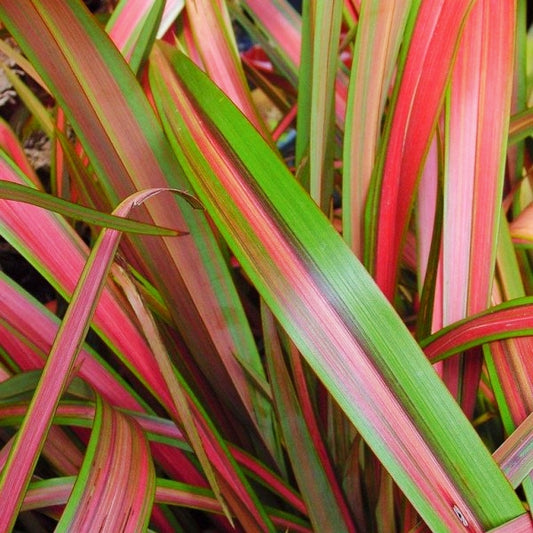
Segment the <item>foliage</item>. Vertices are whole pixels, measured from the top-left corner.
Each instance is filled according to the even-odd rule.
[[[285,0],[123,0],[94,14],[79,0],[0,0],[5,80],[17,100],[4,109],[1,131],[0,236],[53,289],[51,301],[40,301],[11,276],[0,271],[0,530],[119,531],[267,531],[316,532],[533,531],[531,457],[533,393],[532,320],[530,135],[532,126],[527,60],[526,3],[495,0],[366,0],[304,1],[301,15]],[[49,172],[37,174],[24,151],[33,135],[46,136],[50,145]]]

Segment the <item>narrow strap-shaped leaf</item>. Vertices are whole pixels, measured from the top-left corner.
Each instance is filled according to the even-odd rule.
[[[509,144],[515,144],[533,134],[533,108],[530,107],[511,116],[510,120],[509,135]]]
[[[525,207],[511,223],[509,228],[514,242],[518,245],[526,247],[533,247],[533,203]]]
[[[517,487],[527,475],[529,475],[533,469],[533,414],[530,414],[520,425],[504,442],[494,453],[493,456],[500,466],[513,486]]]
[[[268,133],[253,103],[239,58],[237,46],[232,33],[230,33],[231,24],[225,3],[218,0],[193,0],[186,3],[188,18],[192,26],[196,47],[202,59],[203,64],[212,79],[242,111],[263,135],[268,139]]]
[[[155,48],[150,72],[153,92],[180,159],[200,198],[268,305],[337,402],[367,441],[421,515],[434,531],[462,530],[456,508],[465,517],[471,531],[481,531],[522,514],[524,510],[514,492],[473,429],[436,375],[415,341],[338,234],[296,182],[287,175],[287,169],[238,111],[188,59],[176,53],[171,59],[178,77],[165,70],[163,53]],[[492,506],[495,490],[501,495],[498,507]],[[202,151],[197,148],[201,139]]]
[[[123,54],[131,68],[136,74],[148,55],[152,45],[155,39],[165,6],[165,0],[122,0],[115,8],[107,24],[108,33]]]
[[[44,89],[49,93],[49,91],[46,85],[30,62],[19,50],[8,44],[7,40],[0,40],[0,50],[15,63],[18,65],[40,85]]]
[[[250,33],[265,49],[276,65],[296,88],[300,76],[307,65],[300,65],[302,46],[302,24],[301,17],[287,0],[271,0],[267,2],[260,0],[244,0],[237,6],[232,2],[233,11],[239,15],[239,20]],[[338,71],[335,92],[335,106],[336,120],[339,125],[343,124],[346,111],[346,96],[348,80],[342,71]],[[306,93],[299,93],[299,101],[306,97]],[[303,7],[307,6],[309,2],[304,2]]]
[[[219,504],[209,491],[196,487],[187,486],[181,483],[159,479],[156,489],[156,501],[173,505],[183,505],[188,507],[202,509],[218,513],[223,512]],[[273,524],[284,531],[307,533],[311,533],[313,531],[304,520],[299,519],[295,516],[272,509],[268,509]]]
[[[306,504],[311,523],[316,531],[355,532],[356,530],[340,491],[335,491],[336,479],[332,479],[327,475],[332,473],[326,470],[305,420],[292,383],[283,359],[283,353],[278,335],[274,318],[268,309],[263,309],[263,326],[265,342],[265,353],[274,395],[274,400],[284,439],[298,485]],[[300,464],[305,464],[307,468],[299,468]]]
[[[195,509],[218,514],[222,512],[220,504],[208,489],[166,479],[157,478],[156,483],[154,501],[158,503],[183,507],[191,509]],[[31,483],[23,504],[22,510],[29,510],[64,504],[72,491],[75,480],[74,475]],[[273,523],[284,531],[288,531],[296,533],[313,533],[307,523],[295,516],[273,509],[269,509]]]
[[[230,2],[230,8],[239,21],[258,42],[267,50],[269,55],[280,70],[296,88],[298,82],[298,66],[300,61],[301,47],[301,20],[299,15],[286,0],[272,0],[268,2],[261,0],[245,0],[240,2]]]
[[[115,230],[103,230],[93,249],[74,292],[72,299],[60,327],[44,368],[42,376],[22,425],[17,433],[6,464],[0,476],[0,500],[4,502],[3,511],[0,517],[0,531],[9,530],[13,525],[47,434],[62,393],[72,376],[77,357],[91,323],[98,299],[106,282],[106,277],[115,253],[121,233]],[[149,190],[124,201],[114,212],[118,215],[126,215],[132,207],[160,190]]]
[[[335,120],[334,106],[335,102],[335,82],[338,65],[338,49],[342,16],[342,0],[333,0],[327,3],[319,0],[310,0],[304,8],[304,23],[302,31],[308,33],[304,37],[310,46],[302,46],[303,56],[300,63],[297,135],[297,163],[306,157],[305,176],[301,179],[309,188],[311,196],[325,213],[329,212],[333,185],[333,171]]]
[[[60,532],[71,531],[87,532],[98,531],[108,531],[134,532],[146,529],[150,518],[155,491],[155,472],[147,440],[141,429],[135,421],[117,411],[97,397],[95,419],[84,461],[56,530]]]
[[[229,451],[236,462],[258,482],[262,484],[268,490],[272,491],[295,509],[300,514],[305,515],[307,511],[304,503],[298,493],[282,479],[266,467],[255,458],[230,443],[226,443]],[[140,426],[152,444],[155,449],[154,458],[159,459],[157,443],[164,443],[173,448],[174,452],[178,449],[190,452],[191,448],[185,439],[183,432],[170,420],[130,410],[122,410]],[[85,427],[91,427],[95,417],[95,408],[93,404],[70,401],[62,401],[57,408],[54,418],[54,424]],[[0,426],[17,425],[22,421],[27,409],[27,405],[20,402],[4,403],[0,405]],[[203,480],[198,474],[190,483],[198,483]],[[175,453],[171,457],[174,462],[180,466]],[[176,473],[176,477],[183,479],[183,471]]]
[[[447,110],[446,138],[444,147],[445,159],[443,238],[442,260],[444,292],[442,305],[444,325],[485,309],[489,302],[494,270],[506,152],[506,139],[511,99],[515,16],[515,7],[490,0],[477,1],[468,16],[452,74]],[[481,364],[480,357],[469,357],[464,361],[457,357],[443,365],[443,379],[456,394],[467,412],[471,413],[474,407]]]
[[[72,490],[75,480],[75,476],[65,476],[63,477],[36,481],[31,483],[24,499],[21,509],[24,511],[65,504]]]
[[[0,228],[3,237],[27,259],[54,287],[67,300],[71,297],[88,254],[86,245],[61,216],[29,204],[0,200]],[[94,318],[94,326],[111,348],[120,358],[149,388],[156,396],[163,391],[158,373],[144,339],[123,308],[123,304],[109,284],[104,290]],[[3,179],[22,185],[29,185],[29,181],[9,161],[7,157],[0,157],[0,167]],[[112,326],[118,323],[123,326],[119,329]]]
[[[487,533],[530,533],[533,528],[533,523],[530,515],[527,514],[509,521],[499,527],[488,530]]]
[[[166,0],[161,22],[158,30],[157,37],[159,39],[163,38],[185,6],[185,0]]]
[[[369,217],[365,250],[366,261],[378,284],[390,301],[394,296],[401,251],[414,198],[414,192],[439,114],[462,27],[473,0],[462,0],[451,3],[444,0],[422,0],[418,11],[413,2],[411,26],[415,20],[405,60],[400,68],[397,94],[392,100],[372,188],[368,211],[378,215]]]
[[[8,1],[0,1],[0,17],[45,79],[74,129],[88,157],[109,205],[115,205],[123,198],[135,191],[153,187],[172,187],[185,190],[189,187],[150,104],[137,80],[119,52],[90,14],[80,0],[65,2],[61,0],[23,0],[15,5]],[[172,315],[173,322],[201,370],[214,388],[240,419],[254,426],[259,417],[263,425],[272,424],[269,412],[263,411],[264,404],[255,405],[253,389],[233,354],[238,352],[258,373],[262,371],[258,352],[226,263],[206,218],[170,198],[146,207],[145,215],[155,222],[189,231],[194,237],[178,244],[175,239],[133,239],[134,245],[125,247],[125,255],[134,262],[145,277],[154,273],[156,264],[165,266],[151,282],[155,283]],[[144,379],[153,380],[148,371]]]
[[[27,405],[21,399],[28,396],[25,392],[25,387],[32,394],[41,375],[41,371],[33,371],[16,374],[12,377],[7,379],[0,384],[2,409],[6,409],[6,416],[1,419],[1,426],[15,426],[19,424],[26,412]],[[42,454],[55,470],[63,475],[73,475],[78,473],[83,460],[83,455],[78,447],[61,427],[51,426],[47,439],[44,444]],[[4,464],[7,454],[0,459],[0,471]],[[11,407],[14,403],[19,408],[20,416]],[[5,451],[9,451],[9,444]]]
[[[406,21],[412,2],[408,0],[396,1],[371,0],[363,4],[357,27],[347,104],[347,115],[345,123],[343,185],[343,236],[358,257],[362,258],[363,241],[364,211],[369,185],[375,162],[384,107],[389,94],[394,68]]]
[[[0,300],[0,321],[8,326],[26,340],[23,350],[9,350],[15,361],[22,370],[39,369],[44,365],[45,359],[39,355],[48,353],[51,347],[59,326],[59,319],[41,304],[20,288],[4,274],[0,272],[0,292],[3,296]],[[78,372],[80,377],[85,380],[108,401],[117,406],[136,410],[141,409],[144,403],[116,372],[111,369],[89,346],[83,345],[79,355],[81,366]],[[1,335],[0,346],[5,344],[9,334],[6,332]]]
[[[34,186],[42,190],[42,185],[35,171],[31,165],[18,139],[10,126],[0,117],[0,146],[2,149],[16,165]]]
[[[6,75],[17,92],[22,101],[35,117],[40,125],[44,133],[52,138],[54,125],[50,116],[45,107],[35,94],[20,78],[17,74],[13,72],[9,69],[5,69]]]
[[[416,334],[417,338],[427,336],[435,329],[440,329],[442,325],[442,307],[433,305],[435,301],[440,301],[442,294],[442,269],[439,265],[441,245],[442,217],[442,193],[439,150],[441,146],[438,135],[436,135],[430,147],[425,163],[419,186],[417,202],[416,232],[418,257],[418,282],[420,298],[420,309],[418,314]]]
[[[533,409],[533,365],[529,355],[533,349],[533,336],[528,336],[501,341],[484,347],[488,371],[502,419],[506,434],[512,436]],[[508,300],[523,296],[526,292],[524,285],[528,282],[521,277],[522,270],[509,231],[509,227],[506,217],[502,216],[500,220],[500,229],[498,243],[496,268],[498,273],[493,291],[493,301]],[[523,479],[522,485],[529,507],[533,505],[533,473]],[[518,161],[521,156],[517,153]]]
[[[523,337],[521,333],[519,337],[492,343],[484,346],[484,351],[486,366],[505,432],[509,436],[514,435],[518,427],[522,425],[529,414],[533,409],[533,362],[529,355],[533,348],[533,336]],[[496,267],[497,274],[492,292],[492,300],[497,303],[502,300],[517,301],[526,293],[517,255],[511,237],[506,217],[501,216],[498,242]],[[527,501],[531,508],[533,500],[533,472],[522,480],[522,487]],[[516,155],[520,160],[519,151]],[[503,325],[502,330],[508,329]]]
[[[181,424],[215,495],[230,522],[232,518],[224,497],[217,474],[240,496],[234,500],[233,512],[245,525],[249,520],[247,531],[262,530],[268,527],[268,520],[258,501],[254,497],[244,477],[231,457],[227,448],[213,426],[204,420],[205,416],[199,409],[195,409],[190,399],[191,391],[183,385],[183,379],[178,378],[177,372],[173,367],[170,356],[167,352],[152,315],[142,305],[135,305],[134,308],[153,353],[170,392],[173,404],[169,411],[174,413],[175,421]]]
[[[9,181],[0,180],[0,198],[10,200],[27,203],[58,213],[71,218],[100,226],[114,229],[125,232],[152,235],[176,236],[180,234],[179,230],[163,228],[152,225],[107,214],[62,199],[30,187]],[[4,162],[12,168],[12,172],[17,172],[17,170],[4,154]]]
[[[485,311],[459,321],[443,328],[433,335],[421,341],[421,345],[429,359],[434,362],[441,360],[472,347],[497,340],[511,338],[519,336],[533,336],[533,300],[530,296],[512,300],[490,308]]]

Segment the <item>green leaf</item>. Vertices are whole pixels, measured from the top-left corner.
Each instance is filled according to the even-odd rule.
[[[91,209],[56,197],[33,188],[9,181],[0,180],[0,198],[31,204],[60,214],[67,217],[93,224],[126,232],[153,235],[173,236],[187,234],[176,230],[164,228],[132,220],[128,220]],[[17,169],[11,161],[4,155],[4,159],[9,167],[16,173]],[[175,190],[174,191],[187,197],[187,193]],[[196,203],[197,208],[201,206]]]
[[[530,414],[505,442],[494,452],[493,456],[500,466],[514,487],[517,487],[527,476],[531,474],[533,462],[533,414]]]
[[[506,139],[511,99],[515,13],[503,4],[482,0],[472,8],[465,25],[452,74],[446,109],[446,129],[444,147],[444,207],[442,237],[442,273],[444,289],[441,302],[444,325],[485,309],[490,300],[493,281],[506,155]],[[446,361],[443,366],[443,379],[457,397],[466,413],[473,414],[482,362],[480,355]]]
[[[377,0],[363,2],[360,11],[353,53],[353,62],[347,100],[345,132],[343,143],[344,154],[343,177],[343,234],[346,241],[360,259],[362,257],[363,243],[364,209],[381,133],[381,123],[393,76],[395,63],[409,12],[412,4],[411,0],[389,0],[385,2]]]
[[[338,67],[338,50],[342,17],[342,0],[333,0],[326,3],[319,0],[307,1],[304,11],[302,58],[300,64],[297,134],[297,163],[306,158],[303,181],[309,188],[311,196],[325,213],[329,213],[331,198],[333,191],[333,172],[335,121],[335,83]]]
[[[0,17],[46,82],[76,133],[98,181],[99,198],[92,198],[96,205],[115,205],[123,198],[136,191],[154,187],[187,189],[189,185],[183,174],[143,89],[120,53],[80,0],[24,0],[16,4],[0,1]],[[179,332],[197,367],[204,374],[224,405],[246,428],[265,440],[274,455],[277,445],[271,438],[272,431],[258,431],[272,425],[272,416],[263,398],[250,383],[233,354],[238,353],[259,374],[263,373],[258,351],[227,265],[205,216],[191,210],[180,201],[170,198],[147,206],[143,211],[145,219],[189,232],[190,237],[178,244],[175,239],[132,238],[124,244],[126,256],[145,277],[159,290],[172,316],[173,325]],[[155,377],[147,371],[144,378],[150,381]]]
[[[459,40],[472,0],[463,0],[452,3],[444,1],[417,1],[413,1],[398,65],[397,82],[392,96],[369,193],[369,199],[365,216],[365,263],[386,296],[392,301],[395,295],[402,249],[413,204],[415,191],[440,113]]]
[[[177,53],[170,56],[178,76],[164,68],[166,60],[161,49],[156,48],[152,57],[151,85],[168,133],[200,199],[270,308],[334,398],[368,443],[433,531],[447,531],[462,527],[455,508],[459,510],[471,526],[479,529],[498,525],[523,513],[523,509],[513,490],[399,318],[338,234],[264,141],[227,99],[188,59]],[[494,494],[498,494],[499,506],[493,506]]]
[[[115,8],[106,26],[107,32],[121,51],[133,71],[137,74],[148,56],[156,36],[165,6],[165,0],[121,0]]]

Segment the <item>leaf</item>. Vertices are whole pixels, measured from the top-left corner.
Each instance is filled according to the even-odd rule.
[[[108,34],[116,45],[122,52],[133,72],[138,73],[140,68],[147,58],[154,41],[165,7],[165,0],[121,0],[115,8],[106,26]]]
[[[76,133],[96,175],[101,196],[111,206],[135,191],[153,187],[188,188],[188,184],[144,92],[126,62],[80,1],[64,2],[60,0],[24,0],[15,6],[9,2],[0,2],[0,18],[43,77]],[[159,290],[172,316],[173,323],[194,359],[194,365],[200,368],[227,408],[246,426],[246,432],[253,431],[259,436],[256,426],[266,427],[273,423],[263,399],[250,384],[233,353],[239,353],[258,373],[262,372],[259,355],[227,265],[204,215],[193,212],[174,199],[170,198],[143,208],[143,219],[188,231],[191,237],[178,244],[175,239],[132,238],[133,244],[124,246],[125,257]],[[130,354],[136,361],[134,370],[153,385],[157,375],[147,369],[153,362],[136,354]],[[102,332],[102,323],[97,316],[97,327]],[[275,450],[275,443],[267,442],[267,446]],[[158,384],[153,390],[161,390]]]
[[[242,116],[198,69],[182,55],[172,54],[171,60],[177,76],[164,68],[165,60],[162,49],[155,48],[150,72],[152,89],[169,135],[199,197],[267,304],[330,392],[431,528],[440,532],[461,527],[454,505],[462,512],[473,530],[494,526],[523,513],[521,504],[475,432],[434,372],[419,347],[335,230],[287,171],[283,164]],[[499,495],[498,509],[492,505],[495,490]]]
[[[342,1],[334,0],[330,2],[312,1],[306,3],[304,10],[304,24],[302,30],[305,34],[300,66],[296,150],[296,161],[298,165],[306,156],[305,175],[301,180],[309,190],[311,196],[325,213],[329,213],[331,198],[333,191],[333,172],[335,121],[335,80],[338,67],[338,52],[342,15]]]
[[[9,341],[9,336],[18,336],[22,342],[19,350],[13,347],[8,350],[15,363],[24,371],[43,368],[45,361],[45,357],[49,352],[59,327],[59,319],[32,297],[26,293],[4,274],[0,272],[0,292],[3,296],[0,300],[0,322],[10,329],[10,333],[4,330],[0,336],[0,345],[5,346]],[[109,402],[117,406],[130,409],[142,409],[144,403],[116,372],[98,356],[95,351],[85,344],[82,348],[78,357],[81,363],[78,375],[85,380]]]
[[[237,44],[231,31],[231,23],[225,2],[215,0],[210,2],[200,1],[191,1],[186,3],[186,8],[189,20],[195,40],[195,46],[201,58],[203,65],[211,78],[241,110],[264,136],[268,139],[268,133],[252,100],[250,93],[238,54]]]
[[[30,164],[20,143],[12,130],[4,120],[0,118],[0,146],[3,152],[7,153],[9,157],[16,165],[33,185],[39,189],[42,189],[42,185],[35,171]]]
[[[483,0],[473,7],[466,22],[452,75],[447,105],[444,150],[444,205],[442,233],[442,301],[435,303],[442,306],[443,326],[488,306],[494,271],[496,242],[498,235],[506,145],[506,132],[511,100],[511,77],[513,65],[514,13],[500,4]],[[482,362],[481,353],[445,361],[442,371],[443,379],[469,416],[473,414]]]
[[[49,93],[49,91],[46,86],[44,82],[40,77],[29,61],[17,50],[8,44],[6,40],[2,39],[0,41],[0,51],[8,57],[21,68],[36,81],[39,85]]]
[[[527,514],[512,520],[511,520],[499,527],[488,530],[487,533],[526,533],[530,532],[533,527],[531,516]]]
[[[533,414],[530,414],[505,442],[494,452],[493,456],[500,466],[513,486],[516,487],[531,473],[533,461]]]
[[[54,412],[75,368],[76,360],[88,330],[99,297],[104,287],[106,277],[115,253],[120,235],[117,230],[102,230],[79,280],[44,367],[42,375],[23,422],[16,436],[6,463],[0,475],[0,500],[4,502],[4,509],[0,519],[0,530],[8,530],[12,528],[39,455],[51,425]],[[160,191],[148,190],[124,201],[114,212],[118,215],[125,216],[134,205]]]
[[[457,47],[466,16],[472,4],[472,0],[462,0],[452,4],[442,0],[423,0],[413,4],[405,38],[410,42],[400,59],[397,85],[387,117],[367,208],[365,255],[365,262],[377,283],[390,301],[394,298],[401,251],[414,199],[414,193],[439,115]]]
[[[155,491],[155,502],[164,504],[173,505],[215,513],[221,513],[220,505],[209,490],[183,483],[157,477]],[[33,482],[30,486],[23,505],[23,510],[39,509],[54,505],[60,505],[66,502],[74,483],[74,477],[63,477]],[[295,516],[272,509],[271,514],[273,523],[280,528],[296,533],[311,533],[312,531],[304,521]]]
[[[510,224],[511,235],[515,244],[529,248],[533,247],[533,203],[531,203],[526,206]]]
[[[472,347],[481,345],[492,341],[522,336],[533,336],[533,300],[530,296],[511,300],[493,307],[443,328],[420,342],[428,358],[433,362],[441,360]]]
[[[301,20],[299,15],[286,0],[274,0],[267,2],[260,0],[244,0],[237,2],[230,2],[229,7],[242,25],[268,53],[271,58],[292,84],[296,87],[298,82],[298,72],[301,50]]]
[[[290,505],[300,514],[305,515],[307,511],[302,499],[287,483],[252,456],[228,442],[226,445],[235,461],[257,482]],[[186,441],[184,435],[171,420],[132,410],[121,409],[129,418],[134,419],[147,436],[155,450],[154,459],[161,460],[157,443],[163,443],[173,448],[174,453],[178,449],[188,452],[192,450],[190,446]],[[54,424],[81,427],[91,427],[95,416],[95,409],[94,404],[62,400],[59,405],[54,417]],[[18,425],[22,420],[27,409],[27,405],[19,402],[0,405],[0,424],[4,426],[9,425]],[[176,465],[178,459],[177,454],[173,453],[170,456]],[[183,470],[175,475],[180,478],[185,477]],[[201,477],[197,475],[195,482],[204,481]],[[185,465],[177,463],[182,469]]]
[[[497,342],[484,346],[486,365],[505,431],[507,435],[512,435],[518,426],[522,424],[533,408],[533,384],[531,377],[533,371],[529,355],[533,346],[533,337],[521,337]],[[521,297],[526,294],[521,275],[521,271],[509,231],[509,227],[506,218],[502,217],[500,224],[500,228],[497,252],[497,273],[496,282],[493,292],[493,300],[497,303],[503,299],[512,299]],[[533,503],[533,478],[531,474],[522,481],[522,488],[529,506]]]
[[[184,379],[178,375],[172,364],[172,360],[166,349],[153,317],[139,300],[139,295],[134,293],[131,286],[129,292],[132,306],[142,327],[172,398],[173,404],[170,409],[176,422],[181,424],[187,437],[208,480],[214,494],[230,523],[232,523],[232,517],[226,503],[217,478],[216,471],[233,488],[240,493],[240,498],[236,500],[234,511],[245,525],[249,512],[253,515],[255,510],[259,522],[261,522],[261,509],[255,509],[257,503],[248,497],[250,492],[242,475],[240,476],[221,438],[211,425],[201,418],[206,416],[199,409],[195,409],[190,398],[190,390],[183,385]],[[250,527],[256,527],[253,523]]]
[[[171,26],[183,9],[185,4],[185,0],[166,0],[161,22],[160,26],[158,30],[157,37],[159,39],[163,38],[164,36],[171,27]]]
[[[111,407],[97,397],[95,419],[84,461],[75,483],[64,511],[56,528],[57,532],[72,531],[89,532],[103,529],[126,532],[143,530],[148,526],[155,492],[155,472],[147,440],[140,427],[132,420]]]
[[[533,108],[529,108],[519,112],[511,116],[509,130],[509,144],[512,145],[517,143],[533,134]]]
[[[77,220],[82,220],[88,223],[131,233],[137,233],[149,235],[158,235],[173,236],[187,234],[177,230],[169,229],[125,219],[97,211],[56,197],[33,188],[9,181],[0,180],[0,198],[27,203],[52,211]],[[16,167],[5,157],[0,164],[4,172],[17,172]],[[182,191],[174,190],[184,195],[188,194]]]
[[[363,257],[364,208],[377,153],[381,128],[382,117],[392,82],[395,64],[404,29],[412,2],[405,0],[398,2],[394,0],[385,1],[374,0],[363,3],[359,18],[353,53],[353,61],[348,92],[343,155],[343,237],[359,258]]]
[[[4,71],[10,82],[16,90],[17,94],[35,117],[40,125],[44,133],[50,137],[52,137],[54,129],[53,122],[45,107],[37,97],[19,77],[17,74],[10,69],[4,67]]]
[[[274,396],[274,400],[282,432],[295,477],[305,502],[310,519],[315,531],[356,532],[346,504],[340,491],[330,465],[324,464],[328,459],[320,456],[319,449],[310,430],[307,424],[283,359],[283,352],[273,316],[266,308],[262,314],[265,339],[265,353]],[[305,464],[306,468],[301,468],[301,464]]]

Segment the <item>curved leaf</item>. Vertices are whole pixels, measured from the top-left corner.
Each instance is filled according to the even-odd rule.
[[[9,530],[14,524],[26,490],[52,422],[52,418],[62,395],[75,370],[76,360],[89,328],[100,295],[104,287],[109,269],[119,242],[120,231],[104,229],[93,249],[76,287],[70,304],[59,329],[28,411],[12,445],[7,461],[0,475],[0,500],[4,503],[3,512],[0,517],[0,530]],[[114,212],[124,217],[135,204],[161,190],[148,190],[124,201]]]
[[[55,531],[61,532],[70,531],[88,532],[105,530],[110,531],[135,532],[146,529],[150,518],[155,491],[155,472],[147,440],[139,425],[133,420],[117,411],[97,397],[95,417],[90,439],[81,469],[77,477],[65,509]]]
[[[184,56],[175,54],[170,57],[177,76],[169,70],[163,50],[155,48],[152,59],[151,78],[153,91],[169,135],[197,193],[244,268],[273,312],[327,388],[429,525],[437,532],[462,527],[454,508],[459,509],[473,531],[498,525],[523,513],[523,508],[505,478],[405,327],[338,234],[257,133],[216,87]],[[501,497],[497,510],[492,504],[496,489]]]
[[[125,232],[152,235],[173,236],[187,234],[177,230],[169,229],[106,214],[56,197],[33,188],[9,181],[0,180],[0,198],[34,205],[76,220],[81,220],[88,223]],[[18,171],[4,155],[4,160],[14,173]]]
[[[533,335],[533,299],[528,297],[514,299],[490,308],[485,311],[456,322],[440,330],[420,342],[427,356],[433,363],[473,347],[497,340]]]

